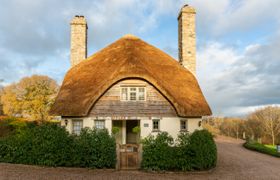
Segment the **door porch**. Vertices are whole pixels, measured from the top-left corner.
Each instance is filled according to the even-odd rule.
[[[137,129],[141,130],[140,129],[139,127],[140,125],[140,120],[113,120],[112,123],[112,131],[116,131],[114,135],[116,139],[116,143],[120,145],[129,144],[138,144],[140,140],[140,132],[134,131]]]
[[[112,123],[112,131],[115,131],[114,134],[116,140],[117,148],[117,163],[116,168],[119,169],[136,169],[140,168],[141,156],[141,146],[139,145],[140,137],[139,127],[140,125],[140,120],[113,120]],[[138,129],[138,131],[135,130]]]

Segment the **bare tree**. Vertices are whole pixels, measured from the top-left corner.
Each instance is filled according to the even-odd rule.
[[[261,138],[265,136],[264,131],[262,125],[262,121],[259,119],[255,118],[254,114],[255,113],[251,114],[247,117],[247,120],[243,123],[245,123],[244,126],[245,130],[250,137],[252,139],[256,139]]]
[[[265,134],[269,135],[271,139],[272,145],[275,145],[276,137],[280,135],[280,108],[275,106],[269,106],[255,111],[250,117],[256,121],[259,121],[262,127]]]

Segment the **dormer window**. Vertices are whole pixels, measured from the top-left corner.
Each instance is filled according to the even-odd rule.
[[[146,99],[146,88],[144,87],[121,87],[121,101],[145,101]]]

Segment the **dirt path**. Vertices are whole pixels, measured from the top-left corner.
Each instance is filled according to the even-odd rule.
[[[96,179],[133,179],[137,180],[154,179],[238,179],[236,180],[243,179],[280,179],[280,158],[277,158],[251,151],[247,150],[242,147],[242,141],[238,141],[230,138],[220,137],[216,139],[218,150],[218,164],[216,168],[210,172],[192,173],[149,173],[138,171],[126,171],[104,170],[94,170],[78,168],[49,168],[33,166],[8,164],[0,163],[0,179],[41,179]]]

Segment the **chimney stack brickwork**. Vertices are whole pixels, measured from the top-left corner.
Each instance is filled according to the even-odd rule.
[[[178,17],[178,34],[179,60],[180,64],[191,71],[195,76],[196,74],[196,42],[195,21],[195,17],[196,13],[194,8],[187,5],[185,5],[181,10]]]
[[[83,17],[85,16],[78,16],[76,15],[72,20],[70,24],[71,26],[71,54],[70,52],[71,67],[72,67],[79,63],[83,60],[87,58],[87,23],[85,18]]]

